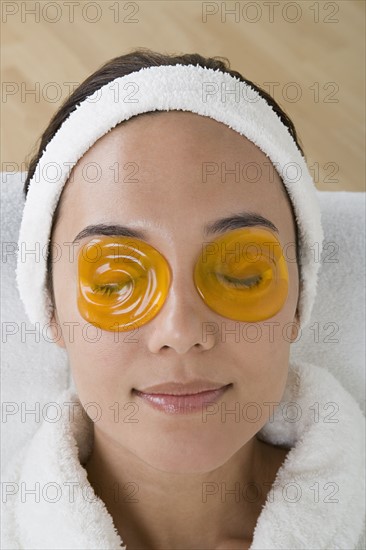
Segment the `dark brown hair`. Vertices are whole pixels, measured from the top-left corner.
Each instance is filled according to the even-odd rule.
[[[245,78],[238,72],[231,69],[229,60],[225,57],[218,56],[206,58],[197,53],[189,54],[163,54],[141,46],[126,54],[111,59],[84,80],[77,88],[63,103],[54,114],[40,138],[40,143],[36,153],[32,156],[28,166],[27,175],[23,191],[26,198],[30,181],[34,174],[37,165],[46,147],[63,123],[76,108],[83,101],[97,90],[115,79],[151,66],[184,65],[195,65],[221,71],[235,77],[251,86],[264,98],[287,128],[302,155],[305,156],[293,123],[289,117],[267,92],[251,81]],[[52,247],[50,247],[47,262],[47,287],[54,306],[55,302],[52,275]],[[58,219],[61,202],[61,197],[54,213],[51,231],[51,240],[53,230]],[[296,252],[297,262],[299,265],[299,244],[297,224],[295,222],[296,238]],[[293,216],[295,218],[292,202],[289,200]],[[283,185],[283,190],[287,193]]]

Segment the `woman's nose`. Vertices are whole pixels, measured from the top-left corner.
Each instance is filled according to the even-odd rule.
[[[150,338],[150,349],[155,352],[164,347],[174,348],[179,353],[185,353],[191,348],[209,349],[215,344],[217,331],[211,330],[216,316],[205,304],[201,298],[195,286],[193,278],[193,268],[179,269],[171,268],[171,283],[164,303],[158,314],[151,320],[152,332]]]

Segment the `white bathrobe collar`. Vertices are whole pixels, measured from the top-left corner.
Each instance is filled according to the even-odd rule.
[[[274,444],[292,447],[278,472],[275,481],[256,524],[251,550],[278,549],[346,549],[354,549],[362,531],[365,512],[364,487],[365,442],[363,436],[365,429],[365,417],[355,400],[327,370],[305,363],[298,364],[291,362],[284,396],[273,417],[258,434],[259,438]],[[96,496],[88,480],[84,464],[92,447],[92,422],[82,414],[80,406],[74,407],[74,415],[69,414],[70,406],[65,405],[60,422],[45,421],[26,448],[24,448],[2,482],[15,482],[18,492],[12,497],[8,496],[4,506],[6,524],[3,539],[3,548],[52,549],[114,550],[126,548],[103,501]],[[74,390],[68,389],[60,394],[57,403],[80,403]],[[36,504],[34,494],[21,498],[21,492],[36,488],[39,498]],[[285,411],[282,404],[296,402]],[[76,490],[72,499],[72,481]],[[291,421],[297,411],[298,421]]]

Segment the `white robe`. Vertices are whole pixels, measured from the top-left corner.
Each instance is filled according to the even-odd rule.
[[[257,436],[268,442],[291,448],[281,466],[256,524],[250,550],[297,549],[365,549],[365,418],[357,402],[331,373],[312,364],[291,362],[286,387],[281,403]],[[92,446],[92,421],[83,414],[75,390],[70,388],[61,393],[57,401],[62,415],[57,422],[44,421],[30,441],[13,460],[2,478],[2,549],[47,549],[114,550],[126,548],[103,501],[94,492],[87,478],[87,472],[84,467]],[[64,403],[78,403],[74,409]]]

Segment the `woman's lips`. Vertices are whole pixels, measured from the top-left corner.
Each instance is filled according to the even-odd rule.
[[[134,388],[133,393],[145,401],[149,405],[158,410],[171,414],[189,414],[203,411],[205,404],[215,402],[217,402],[226,391],[232,384],[229,384],[218,389],[205,391],[193,394],[177,395],[159,393],[145,393],[135,389]]]

